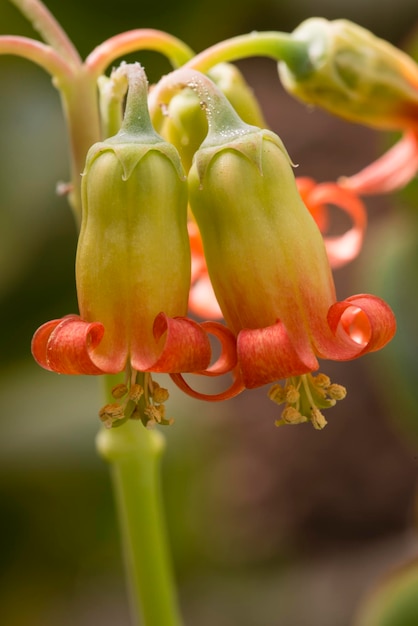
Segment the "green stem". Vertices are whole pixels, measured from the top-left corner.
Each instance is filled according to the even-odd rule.
[[[157,130],[161,127],[163,120],[163,113],[161,104],[168,105],[171,97],[180,89],[182,85],[175,85],[175,79],[170,77],[178,77],[180,71],[196,70],[204,74],[209,72],[211,68],[221,63],[233,61],[248,57],[259,56],[269,57],[285,63],[292,70],[296,68],[299,72],[309,64],[309,56],[306,42],[295,40],[291,33],[274,32],[256,32],[235,37],[221,42],[201,52],[176,71],[162,78],[154,87],[149,97],[149,109],[154,126]]]
[[[147,430],[140,422],[129,420],[118,428],[104,429],[98,433],[97,444],[99,452],[110,464],[112,479],[118,512],[126,570],[128,580],[132,610],[135,624],[146,626],[182,626],[175,592],[167,539],[163,519],[159,464],[164,442],[159,431]]]
[[[205,50],[186,63],[186,67],[193,68],[205,73],[218,63],[231,61],[254,56],[263,56],[272,58],[276,60],[285,62],[291,69],[307,62],[307,46],[305,42],[295,40],[291,34],[280,32],[268,31],[266,32],[255,32],[235,37],[221,42]]]
[[[118,58],[141,50],[150,50],[158,52],[166,56],[175,69],[179,67],[191,59],[194,55],[193,51],[187,45],[177,38],[165,32],[152,29],[135,29],[115,36],[107,40],[95,48],[86,59],[85,64],[97,77],[103,73],[110,64]]]

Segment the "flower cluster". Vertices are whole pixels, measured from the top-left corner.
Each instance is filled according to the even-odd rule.
[[[378,297],[361,293],[338,301],[331,270],[355,258],[362,245],[367,216],[360,195],[392,190],[407,183],[417,170],[418,69],[409,57],[350,22],[311,19],[291,33],[257,33],[223,42],[195,56],[189,48],[168,34],[148,30],[130,31],[109,40],[94,50],[84,63],[48,13],[43,12],[45,45],[22,38],[0,37],[0,53],[15,53],[30,58],[52,73],[63,97],[72,144],[73,172],[70,198],[80,224],[76,272],[79,313],[45,323],[34,334],[31,350],[37,362],[47,370],[67,374],[126,374],[112,391],[112,401],[101,409],[100,418],[107,427],[118,426],[128,419],[141,419],[145,425],[170,423],[164,407],[169,394],[151,375],[166,372],[187,395],[207,401],[222,401],[249,389],[271,384],[269,398],[285,407],[276,424],[292,424],[309,421],[319,430],[326,424],[322,411],[345,397],[345,389],[320,372],[318,359],[351,360],[384,347],[394,337],[396,323],[390,307]],[[354,177],[318,184],[310,178],[295,179],[288,153],[278,136],[267,129],[258,103],[238,70],[228,60],[263,53],[279,60],[279,73],[284,86],[297,97],[356,122],[404,130],[404,138],[382,159]],[[116,58],[143,47],[163,51],[177,68],[149,90],[144,70],[139,64],[123,64],[108,77],[103,71]],[[183,376],[188,373],[206,376],[233,376],[226,390],[212,395],[195,390]],[[347,212],[354,225],[339,238],[327,235],[328,213],[331,204]],[[212,358],[212,338],[221,345],[220,356]],[[28,16],[40,2],[21,6]],[[80,163],[86,160],[80,186]]]

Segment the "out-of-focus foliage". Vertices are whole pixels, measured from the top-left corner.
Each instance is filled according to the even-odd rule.
[[[414,561],[385,577],[369,597],[360,610],[355,626],[408,626],[415,626],[418,621],[418,604],[417,597],[418,575],[418,562]]]

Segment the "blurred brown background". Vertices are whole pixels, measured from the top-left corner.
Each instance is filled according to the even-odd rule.
[[[385,570],[417,554],[414,507],[418,461],[417,360],[416,234],[418,187],[414,183],[396,197],[367,199],[370,223],[363,252],[355,262],[335,274],[339,297],[370,291],[387,299],[397,314],[400,331],[392,344],[383,352],[346,364],[323,363],[322,370],[348,389],[348,398],[326,414],[330,425],[318,433],[308,425],[275,429],[277,409],[267,398],[265,388],[219,405],[202,405],[174,391],[168,408],[177,422],[165,432],[168,444],[163,470],[169,529],[186,626],[349,626],[363,595]],[[30,338],[42,322],[77,310],[73,267],[77,233],[66,200],[55,195],[55,183],[68,178],[68,164],[65,131],[57,93],[41,70],[21,60],[0,57],[0,368],[0,401],[2,420],[0,443],[0,600],[3,621],[14,626],[129,625],[129,620],[116,524],[107,470],[94,449],[101,384],[97,379],[60,377],[40,370],[30,358]],[[263,1],[243,0],[226,3],[165,3],[89,0],[67,3],[51,0],[48,4],[84,55],[108,36],[136,27],[159,27],[183,39],[197,51],[221,39],[252,30],[293,30],[301,20],[314,15],[350,18],[400,46],[412,46],[418,16],[415,1],[399,0],[395,14],[392,2]],[[259,97],[270,127],[280,134],[298,167],[295,173],[329,181],[355,172],[382,151],[391,139],[302,106],[282,91],[273,61],[256,59],[238,64]],[[33,34],[12,6],[5,2],[0,5],[1,33]],[[154,54],[138,54],[152,81],[170,68]]]

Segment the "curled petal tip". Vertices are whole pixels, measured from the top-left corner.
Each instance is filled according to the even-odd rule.
[[[133,361],[134,367],[148,371],[169,373],[192,372],[205,369],[209,365],[211,356],[211,348],[207,334],[197,322],[188,318],[182,317],[171,318],[161,312],[155,319],[153,331],[156,342],[163,342],[162,348],[157,360],[144,368],[143,363],[137,364]]]
[[[393,311],[384,301],[376,296],[365,294],[360,294],[346,299],[331,306],[328,315],[328,323],[335,335],[342,331],[351,341],[353,346],[353,356],[348,358],[355,358],[367,353],[379,350],[385,346],[393,337],[396,331],[396,321]]]
[[[45,369],[63,374],[101,374],[105,372],[92,361],[92,351],[99,345],[104,333],[104,326],[97,322],[90,323],[85,322],[75,315],[70,315],[63,318],[50,321],[41,326],[35,333],[32,340],[32,353],[36,361]]]

